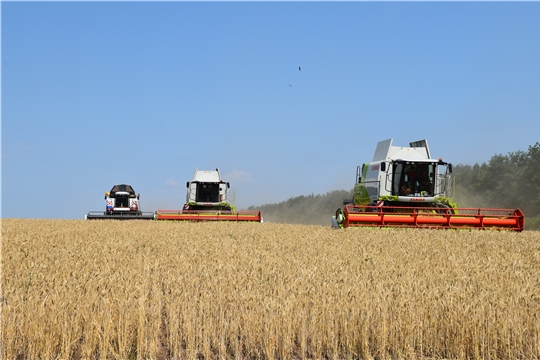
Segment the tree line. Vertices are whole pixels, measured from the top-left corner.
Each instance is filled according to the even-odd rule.
[[[337,209],[343,206],[343,201],[347,199],[352,199],[353,195],[352,190],[335,190],[323,194],[292,197],[285,201],[273,204],[266,204],[258,207],[250,206],[248,210],[261,210],[263,216],[263,220],[272,222],[331,226],[331,216],[334,215]]]
[[[453,167],[453,175],[455,179],[455,199],[460,207],[486,207],[509,208],[519,208],[524,212],[526,228],[531,229],[540,229],[540,145],[538,141],[535,145],[529,146],[528,151],[521,151],[511,152],[506,155],[499,154],[495,155],[486,163],[470,165],[464,165],[460,164]]]
[[[538,142],[526,151],[511,152],[506,155],[499,154],[495,155],[486,163],[470,165],[457,164],[453,168],[453,176],[455,180],[455,200],[460,207],[466,207],[519,208],[524,212],[526,229],[540,230],[540,143]],[[250,210],[261,210],[265,221],[274,222],[330,226],[332,217],[337,209],[343,206],[343,200],[351,199],[353,194],[352,190],[334,190],[321,195],[303,195],[291,198],[283,202],[258,206],[249,206]]]

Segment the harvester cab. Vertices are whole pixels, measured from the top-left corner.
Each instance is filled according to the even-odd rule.
[[[222,180],[219,170],[217,167],[215,171],[203,171],[196,169],[192,180],[187,183],[187,189],[186,202],[181,210],[158,210],[156,213],[156,220],[199,221],[253,221],[262,222],[262,216],[260,211],[237,211],[233,203],[234,194],[230,187],[229,183]]]
[[[105,197],[106,205],[105,212],[91,211],[86,215],[86,219],[92,220],[113,219],[122,219],[120,220],[132,219],[153,220],[155,216],[153,212],[149,212],[143,213],[140,208],[140,194],[136,194],[134,190],[130,185],[124,184],[117,185],[114,185],[111,190],[105,193]]]
[[[187,188],[186,203],[183,208],[186,210],[221,210],[230,211],[234,208],[230,201],[229,196],[230,183],[222,181],[218,168],[216,171],[201,171],[197,169],[191,182],[187,182]]]
[[[379,142],[372,162],[357,167],[353,204],[358,205],[368,205],[379,206],[383,205],[406,206],[413,202],[417,206],[427,206],[456,207],[452,200],[452,165],[439,159],[431,159],[427,140],[412,142],[408,148],[392,146],[392,139]]]
[[[524,226],[524,215],[519,209],[503,209],[459,208],[453,200],[454,183],[452,175],[452,164],[445,162],[441,159],[432,159],[430,153],[427,140],[411,142],[408,147],[392,146],[393,138],[378,142],[372,162],[357,167],[352,202],[344,202],[344,208],[336,210],[336,215],[332,217],[332,225],[336,228],[345,228],[351,226],[390,227],[465,228],[491,228],[521,231]]]
[[[128,212],[139,212],[139,204],[140,194],[136,195],[134,190],[130,185],[122,184],[120,185],[115,185],[110,191],[105,193],[106,207],[106,211],[110,214],[116,214]]]

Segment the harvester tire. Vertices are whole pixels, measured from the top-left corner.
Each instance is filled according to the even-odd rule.
[[[437,203],[435,207],[440,208],[442,209],[439,211],[437,211],[441,214],[446,214],[449,210],[451,214],[454,214],[455,212],[453,209],[453,208],[446,204],[441,203]]]
[[[338,224],[342,224],[343,220],[344,220],[344,216],[343,212],[341,208],[338,208],[336,211],[335,217]]]

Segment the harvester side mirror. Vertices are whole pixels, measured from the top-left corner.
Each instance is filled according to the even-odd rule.
[[[448,169],[449,173],[452,173],[452,164],[449,163],[448,165]]]
[[[186,185],[187,188],[189,188],[189,182],[187,182]]]
[[[137,198],[139,201],[140,197],[140,193],[137,194]]]
[[[381,166],[380,167],[381,171],[386,171],[386,164],[385,162],[381,162]]]
[[[231,183],[227,182],[227,188],[230,188],[230,184]]]

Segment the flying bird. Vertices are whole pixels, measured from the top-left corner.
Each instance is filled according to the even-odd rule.
[[[289,87],[292,87],[291,83],[290,85],[289,83]]]
[[[301,71],[301,67],[299,65],[298,70]]]

